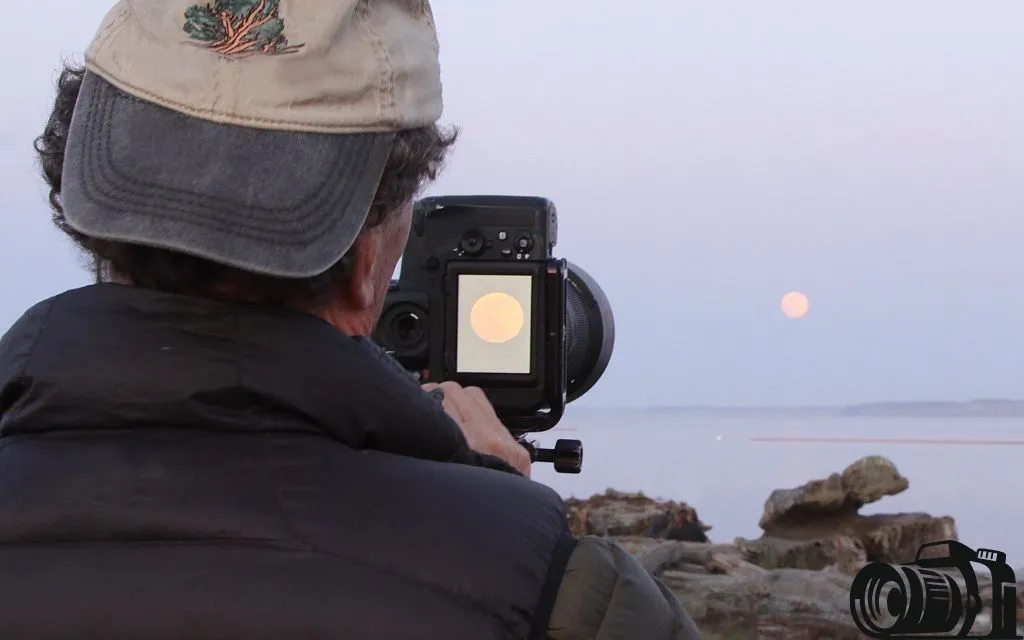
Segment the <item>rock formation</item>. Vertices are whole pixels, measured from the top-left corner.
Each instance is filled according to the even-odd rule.
[[[850,587],[854,576],[867,562],[913,563],[920,544],[958,538],[953,517],[915,513],[863,516],[859,508],[908,489],[909,483],[891,461],[876,455],[858,460],[839,473],[794,488],[773,490],[766,501],[760,524],[764,534],[753,540],[739,538],[730,543],[714,544],[705,535],[712,528],[701,521],[693,507],[681,502],[659,501],[640,494],[609,491],[586,500],[568,499],[570,525],[575,533],[612,536],[633,553],[681,599],[709,640],[850,640],[863,638],[850,614]],[[1018,623],[1024,628],[1024,570],[1020,570],[1017,591]],[[991,585],[981,583],[982,602],[991,601]],[[982,632],[989,619],[981,615],[973,632]]]
[[[575,535],[626,536],[635,536],[704,542],[708,540],[706,533],[711,528],[700,521],[695,510],[684,503],[654,500],[639,493],[626,493],[609,489],[603,494],[598,494],[586,500],[566,499],[570,527]]]
[[[909,488],[909,481],[901,475],[892,462],[881,456],[869,456],[856,461],[840,473],[835,473],[824,479],[811,481],[797,488],[775,490],[768,497],[759,523],[765,534],[756,540],[736,540],[747,559],[766,568],[791,568],[817,570],[833,567],[853,576],[867,561],[912,563],[921,544],[948,539],[958,539],[955,524],[950,516],[935,517],[921,513],[863,516],[858,513],[859,509],[886,496],[899,494]]]

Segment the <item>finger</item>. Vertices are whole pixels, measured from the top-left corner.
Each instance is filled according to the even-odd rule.
[[[444,411],[457,423],[461,426],[466,425],[467,419],[458,402],[446,394],[443,398],[441,404]]]
[[[483,390],[478,387],[467,387],[462,390],[467,403],[471,409],[462,408],[463,414],[472,419],[476,425],[482,427],[480,432],[481,446],[507,460],[511,460],[509,452],[521,448],[497,416],[493,406]]]
[[[442,389],[448,394],[455,396],[460,395],[463,389],[459,383],[452,381],[442,381],[438,386]]]
[[[481,389],[477,387],[466,387],[461,390],[461,395],[460,410],[462,414],[476,423],[482,425],[494,425],[497,421],[493,409],[485,395]]]
[[[461,425],[466,423],[468,416],[464,409],[465,401],[462,387],[457,383],[450,381],[445,381],[440,384],[438,388],[443,394],[442,406],[449,415]]]
[[[492,420],[497,420],[497,416],[494,408],[492,404],[484,391],[479,387],[472,386],[464,388],[464,392],[468,399],[472,400],[475,411],[478,411],[482,416]]]

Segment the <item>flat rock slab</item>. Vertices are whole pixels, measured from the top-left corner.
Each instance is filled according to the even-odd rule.
[[[891,461],[881,456],[867,456],[854,462],[840,473],[835,473],[826,478],[812,481],[798,487],[773,491],[765,502],[764,511],[759,523],[766,533],[776,527],[797,525],[810,521],[856,513],[863,505],[875,502],[886,496],[899,494],[909,488],[909,480],[902,476]]]

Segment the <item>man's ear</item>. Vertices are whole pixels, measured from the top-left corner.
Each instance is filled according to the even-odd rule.
[[[348,281],[348,302],[350,307],[356,310],[362,311],[373,307],[376,302],[376,276],[375,272],[378,252],[377,241],[377,234],[371,233],[361,233],[354,242]]]

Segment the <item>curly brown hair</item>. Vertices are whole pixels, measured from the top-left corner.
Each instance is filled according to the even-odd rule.
[[[299,306],[312,309],[324,307],[347,278],[348,254],[323,273],[309,278],[291,279],[255,274],[170,250],[88,237],[77,232],[68,225],[61,204],[61,181],[65,149],[72,116],[85,72],[84,68],[66,63],[59,75],[53,108],[44,130],[35,143],[42,174],[50,188],[49,197],[54,224],[90,257],[96,282],[110,281],[115,274],[138,286],[179,294],[242,300],[249,302],[282,306]],[[457,138],[458,131],[433,125],[398,132],[363,230],[377,226],[412,200],[423,186],[436,178],[443,166],[445,157]]]

